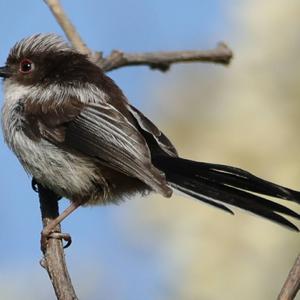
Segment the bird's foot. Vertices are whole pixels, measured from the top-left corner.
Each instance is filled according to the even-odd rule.
[[[41,233],[41,249],[44,253],[46,251],[47,243],[48,245],[48,240],[52,238],[53,239],[59,239],[66,242],[66,244],[62,247],[65,249],[69,247],[72,243],[72,239],[70,234],[66,233],[63,233],[54,231],[48,232],[48,230],[43,230]]]

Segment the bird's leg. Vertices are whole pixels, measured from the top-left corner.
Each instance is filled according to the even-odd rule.
[[[60,239],[66,241],[65,249],[70,246],[72,242],[71,236],[67,233],[63,233],[55,231],[55,227],[60,224],[60,223],[83,203],[79,201],[77,202],[72,202],[70,206],[58,216],[58,201],[62,198],[51,191],[45,188],[37,182],[35,178],[32,178],[32,186],[33,190],[39,193],[40,201],[42,213],[42,217],[48,219],[48,221],[43,229],[41,233],[41,251],[45,252],[47,244],[49,238],[53,238]],[[40,199],[46,199],[46,202],[42,201]],[[53,201],[56,203],[50,204],[49,201],[51,202]]]
[[[68,207],[59,215],[54,219],[47,224],[43,229],[41,233],[41,246],[42,250],[46,250],[47,241],[49,238],[53,238],[62,239],[66,241],[67,242],[64,248],[66,248],[70,246],[72,242],[71,236],[69,234],[65,233],[56,232],[55,233],[54,228],[59,224],[68,216],[79,207],[82,203],[78,202],[72,202],[69,207]]]

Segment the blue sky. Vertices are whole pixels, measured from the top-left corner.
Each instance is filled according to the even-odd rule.
[[[86,1],[63,1],[64,7],[81,35],[89,47],[94,50],[100,50],[107,54],[113,49],[118,49],[135,52],[140,51],[213,48],[220,39],[230,42],[232,27],[223,1],[171,0],[161,1],[157,0],[147,1],[132,0],[124,1],[96,1],[88,0]],[[68,251],[69,264],[74,271],[75,280],[80,286],[80,276],[75,274],[77,269],[86,274],[90,272],[82,257],[91,257],[100,261],[105,270],[110,270],[112,274],[107,274],[107,285],[111,284],[110,278],[118,279],[118,293],[122,294],[122,299],[155,299],[158,285],[161,277],[159,263],[156,259],[155,252],[150,249],[145,258],[145,254],[131,248],[123,238],[120,224],[116,227],[116,219],[121,220],[131,206],[127,202],[120,206],[113,206],[82,209],[63,224],[64,231],[72,233],[74,240],[73,248]],[[35,274],[46,288],[50,285],[46,276],[38,264],[40,258],[39,243],[39,234],[41,226],[38,197],[31,189],[30,180],[14,156],[5,145],[1,135],[0,146],[0,180],[1,184],[0,235],[0,267],[1,271],[0,282],[15,276],[22,281],[23,276]],[[0,44],[0,63],[4,64],[8,51],[15,42],[24,37],[39,32],[50,32],[63,33],[43,1],[23,1],[11,0],[0,2],[1,19]],[[162,80],[169,75],[151,71],[144,67],[124,68],[124,69],[110,73],[132,102],[142,108],[146,104],[149,108],[151,99],[145,91],[162,87]],[[24,284],[14,282],[14,289],[22,291],[27,298]],[[42,299],[50,290],[50,286],[44,295],[37,293],[37,298]],[[13,299],[13,293],[8,292],[6,299]],[[103,285],[106,281],[100,275]],[[114,290],[108,288],[108,293]]]

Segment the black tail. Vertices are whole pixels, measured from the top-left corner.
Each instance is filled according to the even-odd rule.
[[[155,158],[153,163],[158,168],[165,172],[167,180],[173,188],[213,206],[224,210],[232,214],[235,214],[223,204],[231,205],[243,209],[287,227],[298,232],[299,230],[295,225],[283,217],[281,214],[293,217],[300,220],[300,215],[288,208],[282,205],[264,198],[261,195],[292,201],[300,204],[300,192],[289,189],[259,178],[244,170],[224,165],[213,164],[193,161],[174,157],[160,156]]]

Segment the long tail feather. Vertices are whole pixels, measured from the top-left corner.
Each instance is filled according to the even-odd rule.
[[[289,216],[300,220],[300,215],[292,210],[282,205],[262,197],[263,196],[270,196],[295,202],[300,204],[300,192],[289,189],[257,177],[248,172],[241,169],[227,166],[193,161],[184,159],[164,156],[159,156],[154,159],[155,166],[165,172],[167,180],[172,187],[182,192],[209,204],[231,213],[233,212],[225,205],[234,206],[250,212],[275,222],[292,230],[299,231],[295,225],[281,215]]]

